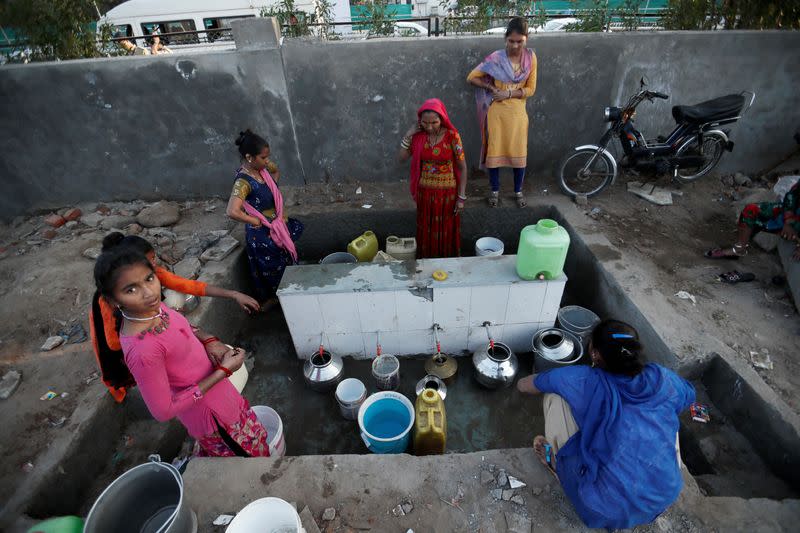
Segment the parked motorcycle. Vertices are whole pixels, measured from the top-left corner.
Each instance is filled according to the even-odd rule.
[[[741,116],[747,100],[746,94],[750,96],[747,108],[751,107],[755,99],[755,93],[747,91],[720,97],[691,106],[681,105],[672,107],[672,113],[677,125],[667,137],[660,136],[656,139],[646,139],[636,128],[633,120],[638,105],[645,100],[668,99],[668,94],[646,89],[646,83],[642,77],[638,93],[632,95],[623,107],[605,107],[604,120],[611,123],[597,145],[590,144],[578,146],[561,161],[558,171],[559,186],[564,193],[574,198],[579,195],[595,196],[615,181],[620,167],[654,171],[658,173],[670,172],[677,182],[689,183],[709,173],[719,162],[724,152],[733,150],[733,142],[729,140],[729,130],[718,129],[720,125],[735,123]],[[619,138],[625,155],[618,162],[607,148],[614,138]]]

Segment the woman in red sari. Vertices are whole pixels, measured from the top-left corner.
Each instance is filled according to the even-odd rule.
[[[460,256],[460,214],[464,207],[467,173],[462,141],[458,132],[450,121],[445,107],[441,100],[433,98],[426,101],[417,111],[418,121],[403,138],[399,155],[401,162],[411,158],[410,175],[410,191],[417,204],[417,257],[424,258]]]

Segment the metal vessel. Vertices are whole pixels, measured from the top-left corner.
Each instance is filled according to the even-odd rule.
[[[415,389],[417,398],[426,389],[433,389],[438,393],[442,400],[445,400],[447,393],[447,385],[438,377],[434,375],[427,375],[417,382]]]
[[[491,341],[489,344],[475,352],[472,358],[476,380],[485,387],[492,389],[502,388],[510,386],[513,382],[518,370],[518,359],[508,346],[501,342]]]
[[[330,390],[338,384],[342,377],[343,373],[343,361],[341,357],[331,353],[323,349],[312,353],[303,365],[303,375],[305,380],[309,387],[316,391],[323,392]]]
[[[583,355],[583,346],[580,338],[571,332],[558,328],[548,328],[539,331],[533,336],[532,347],[534,354],[534,367],[536,372],[541,372],[548,369],[557,368],[577,363]]]

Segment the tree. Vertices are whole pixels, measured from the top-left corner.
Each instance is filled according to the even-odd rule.
[[[577,22],[567,25],[565,29],[569,32],[600,32],[606,29],[610,20],[607,0],[592,0],[590,7],[586,8],[579,7],[583,2],[579,0],[571,0]]]
[[[625,0],[620,7],[620,17],[624,31],[635,31],[641,24],[641,18],[639,14],[639,9],[641,6],[642,0]]]
[[[283,35],[287,37],[298,37],[310,35],[311,31],[308,25],[307,15],[296,7],[294,0],[281,0],[281,1],[268,7],[262,7],[260,14],[263,17],[275,17],[278,21]]]
[[[394,29],[394,23],[389,14],[388,4],[388,0],[374,0],[364,3],[364,18],[363,22],[369,27],[369,36],[388,36],[393,35]]]
[[[0,8],[0,16],[3,21],[3,25],[13,28],[19,40],[24,42],[26,47],[30,50],[30,60],[61,60],[102,56],[103,43],[98,47],[98,40],[107,42],[111,35],[107,28],[101,28],[97,33],[92,27],[98,17],[94,3],[90,0],[7,0]]]

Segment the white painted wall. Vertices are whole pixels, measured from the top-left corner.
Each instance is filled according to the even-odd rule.
[[[482,324],[489,320],[492,337],[507,344],[516,352],[530,352],[532,337],[537,330],[554,325],[566,282],[566,275],[552,281],[523,281],[515,272],[516,256],[435,259],[391,265],[366,263],[355,265],[308,265],[287,267],[278,295],[299,358],[306,358],[318,349],[321,339],[326,348],[334,353],[361,358],[374,358],[379,336],[383,352],[399,355],[431,354],[436,350],[432,327],[437,322],[442,328],[439,338],[443,352],[458,355],[469,353],[488,343],[486,328]],[[448,279],[440,283],[431,278],[432,271],[440,269],[448,272]]]

